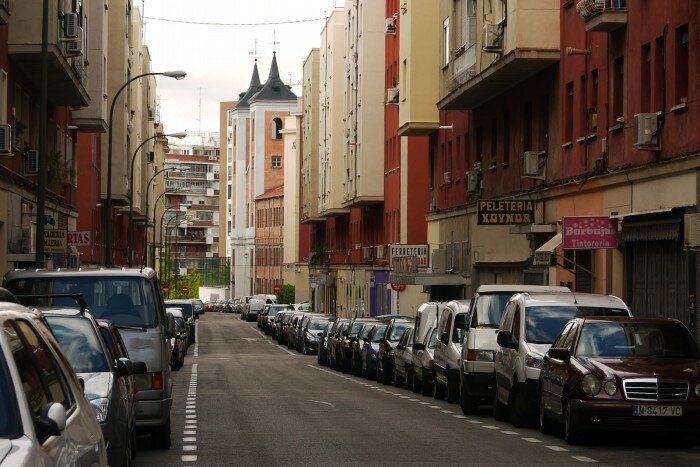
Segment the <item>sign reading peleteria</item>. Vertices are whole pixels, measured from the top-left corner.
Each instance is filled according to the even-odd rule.
[[[478,201],[478,225],[502,225],[525,224],[530,224],[534,222],[535,202],[530,200],[491,200],[486,199]]]

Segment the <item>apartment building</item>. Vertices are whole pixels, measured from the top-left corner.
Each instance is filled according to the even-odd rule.
[[[220,135],[226,135],[220,138],[220,180],[221,185],[219,204],[220,208],[219,213],[220,224],[219,246],[218,250],[220,258],[232,258],[231,238],[233,223],[233,206],[235,206],[233,184],[233,142],[232,111],[237,102],[235,101],[228,101],[226,102],[220,102]],[[225,181],[226,187],[222,186]]]

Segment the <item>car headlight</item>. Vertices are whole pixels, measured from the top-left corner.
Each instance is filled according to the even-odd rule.
[[[534,368],[537,369],[541,369],[542,365],[542,356],[535,354],[527,354],[525,358],[525,363],[526,367]]]
[[[617,384],[613,381],[608,381],[603,385],[605,393],[609,395],[610,396],[612,396],[617,392],[618,388]],[[696,387],[696,391],[697,393],[697,389]]]
[[[696,384],[695,389],[695,393],[699,398],[700,396],[700,383],[698,384]]]
[[[582,378],[581,385],[583,392],[587,395],[592,397],[598,394],[601,388],[601,383],[600,378],[596,375],[592,373],[588,373]]]
[[[106,421],[109,407],[109,399],[105,398],[98,398],[90,401],[90,403],[95,413],[97,421],[101,423]]]

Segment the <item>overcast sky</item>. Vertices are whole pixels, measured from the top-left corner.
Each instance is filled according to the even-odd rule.
[[[258,64],[262,81],[266,81],[273,52],[273,29],[279,43],[276,47],[280,73],[284,81],[301,81],[303,61],[312,47],[318,47],[323,21],[289,24],[254,26],[224,26],[189,24],[159,21],[155,18],[182,21],[224,23],[244,23],[275,22],[326,17],[335,4],[343,5],[341,0],[136,0],[134,4],[143,10],[145,18],[145,41],[150,49],[153,71],[185,70],[188,74],[184,81],[158,77],[158,94],[161,99],[161,118],[166,132],[198,130],[199,94],[198,88],[202,87],[201,126],[202,131],[219,131],[219,101],[236,100],[239,93],[247,89],[252,73],[254,41],[258,40]]]

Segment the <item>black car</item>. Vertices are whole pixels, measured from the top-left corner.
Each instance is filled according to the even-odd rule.
[[[351,370],[353,375],[358,376],[362,376],[363,368],[363,356],[362,352],[365,338],[367,339],[372,329],[379,322],[376,320],[372,320],[363,323],[357,335],[357,340],[351,344]]]
[[[336,346],[336,355],[335,360],[340,370],[344,373],[350,373],[353,368],[353,362],[352,357],[354,347],[358,347],[358,333],[366,322],[376,322],[376,320],[369,318],[354,318],[349,323],[341,334],[339,345]],[[359,346],[361,349],[361,344]]]
[[[335,370],[339,370],[341,369],[338,364],[338,350],[343,334],[349,323],[350,319],[337,319],[328,341],[328,349],[329,367]]]
[[[173,307],[181,309],[187,323],[189,331],[189,344],[195,344],[195,321],[198,317],[198,313],[195,313],[195,309],[191,299],[172,299],[170,300],[165,300],[166,307]]]
[[[395,318],[389,322],[384,338],[380,341],[379,350],[377,356],[377,381],[386,385],[393,383],[394,367],[394,353],[401,337],[406,330],[414,325],[414,320]]]
[[[328,353],[328,342],[330,338],[331,333],[336,322],[332,319],[324,328],[319,340],[318,354],[317,359],[317,363],[322,366],[326,366],[329,362]]]
[[[330,317],[322,315],[312,314],[314,315],[306,315],[302,321],[301,330],[301,341],[300,350],[302,354],[307,355],[311,353],[317,353],[319,348],[319,343],[325,328],[330,322]]]

